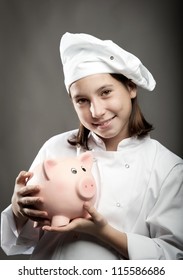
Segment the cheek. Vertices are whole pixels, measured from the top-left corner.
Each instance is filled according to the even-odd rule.
[[[73,104],[74,109],[77,115],[79,116],[81,112],[81,111],[76,104]]]
[[[74,106],[75,111],[78,117],[81,122],[84,120],[87,120],[89,118],[90,114],[88,111],[89,110],[83,109],[78,109],[78,108]]]
[[[114,112],[119,113],[130,115],[132,110],[132,103],[130,98],[124,98],[126,99],[115,101],[117,102],[113,102],[111,105],[111,110],[112,108]]]

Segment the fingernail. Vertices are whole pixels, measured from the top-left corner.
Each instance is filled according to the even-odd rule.
[[[36,222],[34,222],[33,227],[33,228],[37,228],[38,227],[38,223]]]

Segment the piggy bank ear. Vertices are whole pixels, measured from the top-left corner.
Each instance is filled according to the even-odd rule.
[[[87,168],[91,169],[93,162],[93,156],[91,152],[87,151],[88,152],[85,152],[80,155],[79,156],[80,161],[85,165],[83,166],[89,167]]]
[[[50,160],[45,160],[43,163],[43,171],[45,175],[45,177],[49,180],[51,180],[53,175],[53,166],[54,168],[57,164],[57,161],[53,159],[48,159]]]

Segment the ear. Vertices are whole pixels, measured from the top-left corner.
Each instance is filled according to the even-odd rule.
[[[137,89],[135,88],[131,88],[130,91],[130,98],[132,99],[136,97],[137,95]]]
[[[93,156],[91,152],[90,151],[86,151],[88,152],[85,152],[80,155],[79,156],[80,161],[86,166],[87,166],[91,169],[93,162]]]
[[[43,163],[43,171],[45,175],[45,177],[49,180],[51,180],[52,176],[52,172],[53,166],[54,168],[57,164],[57,161],[53,159],[48,159],[50,160],[45,160]]]

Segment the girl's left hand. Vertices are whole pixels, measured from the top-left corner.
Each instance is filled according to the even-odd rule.
[[[63,232],[75,231],[80,232],[87,233],[92,235],[96,235],[100,230],[104,229],[107,224],[108,224],[106,219],[99,213],[97,211],[93,206],[90,206],[90,204],[86,202],[85,202],[83,208],[90,214],[91,218],[88,219],[84,218],[77,218],[72,220],[68,225],[60,227],[50,226],[43,226],[42,229],[46,231]]]

